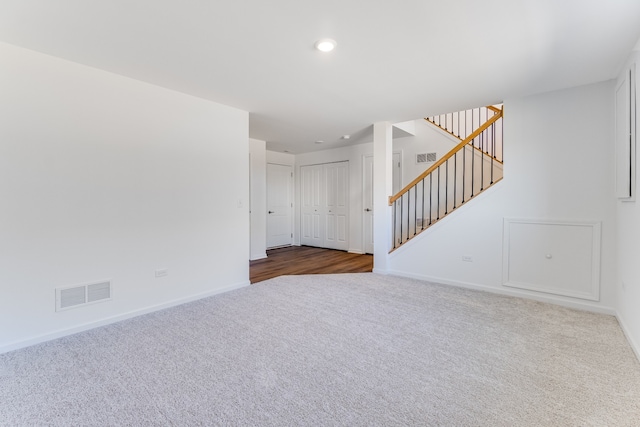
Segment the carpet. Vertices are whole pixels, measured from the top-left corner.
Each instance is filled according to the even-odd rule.
[[[0,425],[77,426],[161,425],[350,426],[640,426],[640,365],[614,317],[586,312],[533,301],[395,277],[366,273],[360,274],[282,276],[252,286],[12,352],[0,355]]]

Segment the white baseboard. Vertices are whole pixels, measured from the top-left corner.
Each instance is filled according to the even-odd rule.
[[[630,333],[625,321],[619,314],[616,314],[616,317],[625,336],[640,363],[640,346],[638,342],[634,340],[634,339]]]
[[[256,260],[268,258],[267,257],[266,251],[262,253],[253,255],[251,255],[250,261],[254,261]]]
[[[348,249],[347,253],[360,254],[364,254],[364,252],[362,250],[358,249]]]
[[[142,315],[194,301],[204,298],[223,293],[249,286],[251,282],[247,281],[214,290],[201,293],[177,299],[160,304],[147,307],[106,318],[63,329],[10,343],[5,345],[0,346],[0,354],[16,350],[37,344],[77,333],[118,322]]]
[[[409,273],[393,270],[388,270],[385,274],[409,278],[442,284],[483,291],[504,295],[522,298],[559,305],[570,308],[604,314],[616,316],[616,310],[610,307],[603,306],[587,302],[572,301],[556,297],[552,295],[539,295],[513,289],[505,289],[467,282],[457,281],[436,277]]]

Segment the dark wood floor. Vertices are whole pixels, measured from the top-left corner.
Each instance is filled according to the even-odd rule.
[[[304,246],[292,246],[267,251],[267,258],[250,262],[250,283],[256,283],[264,280],[282,275],[317,274],[371,272],[373,267],[373,256],[355,254],[342,251]]]

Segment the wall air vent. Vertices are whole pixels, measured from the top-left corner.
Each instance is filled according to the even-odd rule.
[[[97,302],[111,300],[111,280],[102,281],[88,284],[56,288],[56,311],[60,311],[68,309],[82,306]]]
[[[437,153],[433,152],[434,153],[424,153],[416,154],[416,164],[426,163],[435,162],[437,158]]]

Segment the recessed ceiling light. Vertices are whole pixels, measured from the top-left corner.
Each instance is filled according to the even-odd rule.
[[[341,139],[346,140],[350,139],[350,135],[346,134],[345,136],[344,134],[341,138]]]
[[[315,45],[316,49],[317,49],[323,52],[329,52],[333,50],[336,46],[336,44],[335,40],[329,39],[322,39],[317,41]]]
[[[314,144],[321,144],[325,142],[322,140],[318,140],[314,142],[316,143]]]

